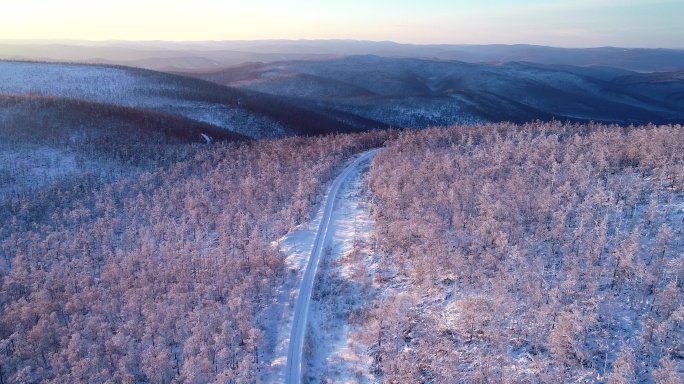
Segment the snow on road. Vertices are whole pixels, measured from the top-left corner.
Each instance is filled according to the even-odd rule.
[[[319,261],[328,243],[328,237],[335,200],[342,183],[353,174],[359,170],[360,165],[371,160],[377,150],[372,150],[359,157],[338,176],[333,183],[325,203],[324,213],[314,242],[314,246],[305,271],[295,306],[292,329],[288,350],[285,377],[285,383],[299,383],[301,379],[303,350],[312,291]]]
[[[363,187],[367,180],[368,163],[360,171],[348,178],[342,186],[335,204],[329,232],[329,238],[324,257],[320,262],[312,297],[307,335],[311,342],[304,358],[303,382],[319,383],[369,383],[378,381],[372,372],[373,359],[368,352],[368,347],[360,337],[360,321],[369,304],[378,300],[379,292],[375,279],[378,269],[378,255],[373,251],[376,238],[368,193]]]
[[[339,204],[335,202],[344,197],[339,191],[345,182],[365,169],[377,151],[373,150],[363,154],[341,172],[332,185],[312,220],[298,230],[287,235],[275,244],[286,256],[286,262],[293,275],[286,278],[277,304],[272,307],[264,322],[267,332],[267,350],[262,357],[269,368],[262,379],[266,382],[300,383],[302,376],[302,366],[303,350],[309,316],[311,297],[319,261],[331,240],[331,229],[340,216]]]

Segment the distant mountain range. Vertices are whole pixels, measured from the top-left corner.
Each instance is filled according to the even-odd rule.
[[[684,50],[660,49],[634,49],[607,47],[581,49],[523,45],[420,45],[365,41],[341,40],[277,40],[243,41],[177,42],[148,41],[144,42],[118,41],[95,42],[75,41],[17,41],[0,39],[0,59],[66,61],[127,65],[151,69],[172,71],[185,70],[212,69],[252,62],[265,62],[322,59],[353,55],[374,55],[386,57],[460,61],[474,63],[529,62],[541,64],[560,64],[578,66],[605,66],[642,72],[684,71]]]

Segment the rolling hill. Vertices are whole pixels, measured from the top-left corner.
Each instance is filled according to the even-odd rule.
[[[380,46],[371,44],[328,44],[314,61],[310,56],[299,56],[318,46],[312,42],[308,45],[284,44],[288,56],[308,59],[246,63],[226,68],[224,62],[215,60],[210,69],[165,73],[137,68],[117,66],[0,61],[0,94],[48,96],[82,100],[167,113],[214,125],[256,139],[332,133],[350,133],[390,127],[424,127],[503,122],[525,123],[531,120],[584,122],[593,121],[609,124],[684,124],[684,80],[680,72],[641,73],[625,69],[599,50],[594,50],[594,61],[568,61],[592,65],[584,66],[553,63],[533,55],[501,56],[501,58],[530,59],[534,62],[508,61],[469,63],[459,61],[366,55],[338,56],[329,54],[335,46],[339,52],[372,51]],[[253,50],[262,56],[279,45],[225,43],[136,46],[141,49],[157,49],[166,59],[174,55],[169,50],[181,47],[212,55],[229,48]],[[135,48],[135,44],[122,42],[112,54],[134,60],[143,60],[144,53],[120,53]],[[492,47],[488,49],[470,47],[470,51],[491,54],[498,52],[522,52],[524,47]],[[536,47],[526,47],[533,52],[554,52]],[[679,68],[666,62],[660,68]],[[617,65],[612,67],[596,65],[604,63]],[[419,51],[403,47],[410,53]]]
[[[0,61],[0,94],[15,95],[38,95],[112,104],[118,106],[142,109],[177,115],[200,122],[207,123],[252,138],[272,138],[296,135],[312,135],[336,132],[350,132],[360,130],[358,123],[350,124],[343,120],[362,120],[353,116],[347,117],[342,113],[325,115],[315,110],[303,108],[285,99],[247,90],[239,90],[192,78],[130,67],[95,65]],[[362,128],[382,125],[367,121]]]
[[[664,73],[642,74],[621,69],[602,67],[583,67],[510,62],[495,64],[477,64],[451,61],[392,58],[364,55],[327,60],[278,62],[267,64],[252,63],[226,69],[196,72],[192,76],[245,90],[249,90],[298,100],[301,105],[314,104],[322,108],[337,110],[398,127],[421,127],[451,125],[457,123],[510,121],[520,123],[532,120],[597,121],[605,123],[632,124],[658,123],[663,124],[684,122],[684,115],[681,111],[684,87],[681,73]]]

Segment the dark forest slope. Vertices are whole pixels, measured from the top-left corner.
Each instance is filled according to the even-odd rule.
[[[342,111],[398,127],[426,127],[464,123],[509,121],[522,123],[533,120],[594,121],[627,125],[653,123],[661,124],[684,123],[682,104],[684,97],[684,81],[678,73],[639,74],[635,72],[604,67],[577,67],[566,65],[548,65],[514,62],[491,64],[478,64],[450,61],[391,58],[366,55],[345,57],[331,60],[278,62],[269,64],[247,64],[232,68],[196,73],[192,75],[207,80],[240,88],[285,97],[302,105],[317,105],[323,108]]]

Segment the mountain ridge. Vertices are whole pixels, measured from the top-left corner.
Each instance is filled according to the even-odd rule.
[[[478,63],[492,63],[510,61],[527,61],[543,64],[567,64],[579,66],[607,66],[645,72],[673,71],[684,70],[684,49],[662,48],[631,48],[611,47],[569,48],[524,44],[465,45],[461,44],[405,44],[387,41],[331,40],[272,40],[175,42],[165,41],[109,41],[99,42],[77,41],[32,41],[0,40],[0,59],[6,58],[29,59],[44,58],[61,61],[85,61],[97,59],[122,64],[134,64],[151,69],[173,68],[191,70],[213,68],[217,63],[225,67],[250,62],[270,62],[286,60],[325,58],[342,55],[372,54],[389,57],[407,57],[427,59],[454,60]],[[198,66],[194,59],[205,59],[205,64]],[[179,57],[193,58],[188,61],[178,61]]]

